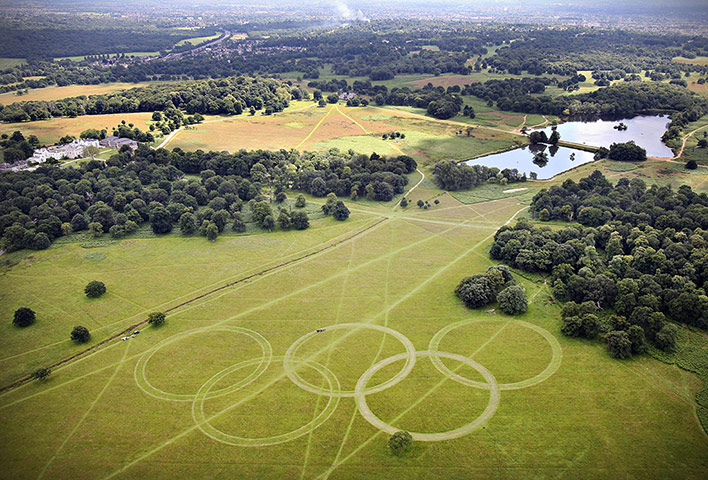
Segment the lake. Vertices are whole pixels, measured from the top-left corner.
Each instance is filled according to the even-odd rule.
[[[594,153],[563,147],[548,147],[544,145],[537,146],[527,146],[501,153],[478,158],[464,162],[469,165],[483,165],[489,167],[516,169],[520,172],[524,172],[528,177],[530,172],[535,172],[538,179],[548,179],[558,174],[575,167],[593,161]],[[538,151],[543,151],[548,154],[548,162],[543,166],[533,163],[534,157]],[[572,154],[574,159],[570,158]]]
[[[659,157],[673,157],[673,152],[660,140],[667,128],[667,124],[671,122],[668,117],[652,116],[638,116],[630,119],[613,120],[615,121],[597,119],[589,121],[570,121],[557,126],[561,140],[581,144],[599,147],[603,146],[609,148],[611,143],[623,143],[632,140],[638,145],[646,149],[648,156]],[[625,131],[619,131],[613,127],[619,125],[620,121],[628,127]],[[551,126],[543,129],[547,135],[551,135]]]

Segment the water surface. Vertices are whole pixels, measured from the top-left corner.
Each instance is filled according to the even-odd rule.
[[[599,147],[603,146],[607,148],[613,143],[623,143],[632,140],[638,145],[646,149],[648,156],[657,157],[673,157],[673,152],[661,141],[661,137],[664,133],[670,120],[668,117],[652,116],[638,116],[630,119],[623,119],[614,121],[597,119],[586,121],[569,121],[557,126],[561,139],[569,142]],[[612,128],[621,122],[629,128],[623,131]],[[551,135],[551,126],[543,129],[547,135]]]
[[[539,179],[548,179],[567,170],[593,161],[593,153],[564,147],[548,147],[544,145],[537,146],[527,146],[501,153],[478,158],[464,162],[469,165],[483,165],[489,167],[496,167],[502,170],[506,168],[512,169],[516,168],[519,172],[526,173],[527,177],[534,171]],[[545,152],[548,156],[548,162],[544,165],[534,163],[534,156],[541,151]]]

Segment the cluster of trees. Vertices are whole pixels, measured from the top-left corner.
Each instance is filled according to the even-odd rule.
[[[563,186],[540,192],[534,199],[531,210],[538,218],[544,217],[553,201],[562,192],[567,200],[578,200],[578,221],[587,225],[575,224],[560,230],[533,226],[529,221],[519,221],[514,227],[504,226],[496,234],[489,256],[526,271],[551,273],[552,294],[559,300],[578,303],[589,302],[581,310],[568,312],[564,334],[592,338],[600,331],[628,331],[632,325],[640,326],[646,338],[659,348],[671,348],[671,329],[663,330],[667,319],[708,329],[708,196],[695,194],[688,186],[682,186],[675,192],[668,187],[651,186],[648,190],[641,180],[621,179],[614,187],[598,171],[578,183],[566,182]],[[614,314],[623,318],[610,325],[605,317]],[[585,221],[595,213],[598,217],[591,222]],[[569,202],[567,210],[574,210]]]
[[[0,137],[0,146],[3,150],[3,155],[2,159],[4,163],[12,164],[26,159],[32,156],[35,149],[41,147],[38,139],[35,135],[31,135],[25,139],[24,135],[19,131],[15,131],[12,135],[2,134]]]
[[[578,115],[585,116],[595,116],[599,115],[629,117],[645,112],[665,111],[674,112],[684,112],[687,118],[695,120],[708,112],[708,103],[705,98],[679,86],[660,83],[640,82],[617,84],[588,93],[569,96],[557,96],[539,95],[524,91],[535,85],[539,90],[548,79],[527,79],[489,80],[481,84],[474,84],[463,89],[462,93],[474,95],[491,103],[495,101],[500,109],[519,112],[568,116]]]
[[[450,191],[471,189],[484,183],[498,183],[503,184],[519,182],[525,182],[527,179],[525,173],[520,174],[517,169],[510,169],[506,168],[501,170],[495,167],[488,167],[481,165],[469,165],[465,163],[457,163],[450,161],[441,161],[434,166],[433,170],[434,180],[439,188]]]
[[[660,229],[672,228],[677,230],[702,228],[708,230],[708,200],[705,194],[697,195],[688,186],[682,186],[675,192],[668,188],[653,186],[648,189],[641,179],[621,179],[614,187],[600,172],[595,171],[588,177],[581,179],[578,183],[568,179],[560,186],[554,186],[547,190],[543,190],[534,197],[531,207],[532,215],[542,221],[550,220],[577,221],[584,226],[599,227],[611,221],[638,225],[645,224]]]
[[[245,110],[249,110],[253,113],[260,110],[267,114],[281,111],[289,105],[290,100],[303,98],[306,94],[299,88],[271,79],[253,78],[240,76],[211,80],[184,82],[177,85],[150,85],[102,95],[81,96],[54,101],[29,101],[10,104],[0,110],[0,120],[7,122],[16,122],[34,120],[41,120],[53,117],[73,117],[83,115],[184,110],[188,115],[201,114],[240,114]]]
[[[478,308],[498,301],[499,307],[503,312],[513,316],[526,312],[528,304],[525,292],[522,286],[518,285],[508,267],[501,265],[497,265],[488,268],[484,274],[479,274],[463,278],[456,288],[455,293],[465,304],[469,308]]]
[[[4,172],[0,174],[0,234],[3,249],[45,249],[57,238],[75,232],[85,231],[97,237],[107,233],[117,238],[134,232],[143,224],[149,224],[155,234],[170,233],[177,224],[184,235],[200,234],[213,240],[229,226],[236,232],[244,232],[248,221],[270,231],[276,227],[302,229],[309,228],[307,212],[298,209],[305,206],[304,196],[297,199],[295,212],[287,207],[285,190],[298,189],[320,197],[330,194],[356,199],[360,196],[387,202],[403,191],[408,179],[404,176],[416,169],[416,162],[408,156],[390,157],[360,155],[353,152],[299,153],[295,151],[242,151],[232,154],[221,152],[193,152],[154,150],[142,145],[135,152],[123,151],[111,157],[107,162],[91,161],[76,169],[62,169],[44,165],[34,171]],[[337,200],[329,213],[342,221],[348,216],[349,210]],[[185,180],[185,173],[199,174],[199,179]],[[277,211],[272,210],[273,201],[277,206]],[[270,197],[262,195],[264,188]]]
[[[631,162],[644,161],[647,159],[646,150],[643,148],[635,144],[633,140],[625,143],[613,143],[611,144],[607,154],[607,158],[618,161],[627,161]]]

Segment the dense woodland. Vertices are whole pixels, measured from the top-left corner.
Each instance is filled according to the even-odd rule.
[[[566,335],[592,338],[603,332],[608,333],[608,348],[613,355],[623,357],[640,352],[643,337],[660,349],[670,350],[675,346],[676,332],[666,319],[706,329],[708,323],[708,196],[694,193],[689,186],[682,186],[675,192],[670,187],[646,186],[641,179],[620,179],[614,186],[598,171],[578,182],[570,180],[540,192],[534,197],[531,208],[533,216],[542,221],[553,219],[578,222],[560,230],[536,226],[527,221],[519,221],[514,227],[506,226],[497,231],[489,256],[526,271],[550,273],[550,282],[555,299],[568,302],[563,309],[563,331]]]
[[[276,223],[281,228],[306,228],[307,216],[298,211],[278,211],[286,196],[285,190],[301,190],[320,198],[335,194],[331,207],[325,213],[337,216],[345,212],[337,202],[336,196],[388,201],[402,192],[407,182],[405,175],[415,170],[416,164],[412,158],[404,156],[390,158],[337,152],[300,154],[295,151],[242,151],[232,154],[221,152],[193,152],[154,150],[142,145],[133,154],[126,148],[106,162],[92,161],[78,169],[43,166],[34,171],[6,172],[0,174],[0,235],[3,249],[47,249],[55,239],[75,232],[88,231],[96,237],[106,233],[118,238],[131,233],[148,221],[155,234],[169,233],[177,224],[184,235],[200,233],[212,239],[227,227],[239,232],[245,231],[245,223],[250,222],[267,230],[274,230]],[[185,174],[199,174],[198,180]]]

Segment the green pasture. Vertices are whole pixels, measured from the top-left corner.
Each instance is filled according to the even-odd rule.
[[[25,64],[26,60],[22,58],[14,58],[0,57],[0,70],[4,70],[8,69]]]
[[[601,344],[566,338],[559,333],[559,306],[551,302],[545,278],[516,272],[530,299],[529,312],[513,319],[495,309],[467,310],[455,297],[452,290],[463,276],[481,272],[493,263],[486,252],[496,228],[522,214],[530,191],[515,197],[484,200],[467,205],[436,189],[427,177],[408,198],[437,196],[441,201],[427,210],[370,202],[347,202],[353,212],[346,222],[315,218],[309,230],[220,236],[213,244],[202,237],[137,235],[118,241],[74,238],[40,252],[18,252],[1,256],[0,295],[2,385],[100,342],[154,311],[174,308],[161,328],[141,327],[142,333],[127,341],[115,339],[79,359],[55,368],[50,377],[0,393],[0,453],[3,459],[3,478],[401,478],[578,478],[703,478],[708,466],[708,438],[696,420],[694,395],[703,385],[695,375],[645,356],[621,362],[608,357]],[[393,457],[386,448],[388,429],[408,429],[421,438],[407,456]],[[10,326],[12,311],[23,304],[37,310],[38,322],[23,331]],[[90,301],[81,291],[92,278],[106,282],[108,294]],[[74,345],[68,333],[77,323],[88,327],[93,337],[87,346]],[[487,390],[467,382],[494,382]],[[422,178],[416,174],[408,188]]]

